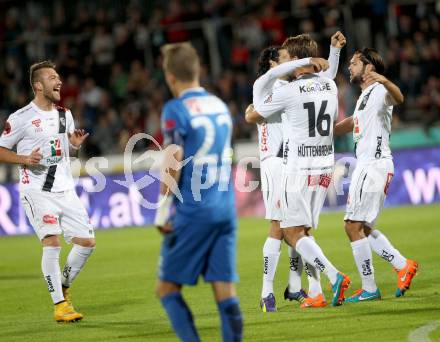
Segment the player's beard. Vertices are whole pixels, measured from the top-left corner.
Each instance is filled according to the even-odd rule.
[[[44,97],[49,101],[53,103],[56,103],[60,101],[60,93],[52,90],[48,90],[44,92]]]
[[[361,84],[362,82],[362,75],[355,75],[351,77],[350,78],[350,83],[355,84]]]

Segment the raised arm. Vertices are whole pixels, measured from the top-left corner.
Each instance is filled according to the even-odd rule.
[[[338,69],[340,54],[341,49],[345,46],[346,42],[345,36],[338,30],[331,38],[331,43],[329,57],[328,56],[329,69],[320,73],[320,75],[332,79],[336,77]]]

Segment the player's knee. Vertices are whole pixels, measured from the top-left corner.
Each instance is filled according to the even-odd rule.
[[[83,247],[94,248],[96,245],[96,240],[93,238],[89,238],[91,239],[83,239],[80,244]]]
[[[363,224],[360,222],[347,220],[346,222],[345,220],[345,230],[347,235],[351,241],[355,241],[360,239],[365,236],[364,235],[363,228]]]
[[[173,283],[161,281],[159,281],[156,286],[156,296],[159,298],[161,298],[171,293],[175,292],[179,292],[181,288],[179,285]]]
[[[44,247],[60,247],[61,245],[60,240],[58,235],[47,235],[42,239],[42,243]]]

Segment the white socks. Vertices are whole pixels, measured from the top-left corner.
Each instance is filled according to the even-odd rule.
[[[315,297],[320,294],[324,294],[323,293],[320,280],[320,273],[313,265],[306,263],[304,263],[304,269],[307,275],[309,287],[308,294],[309,297]],[[309,238],[316,242],[314,237],[313,236],[309,236]]]
[[[305,261],[315,267],[321,272],[325,273],[332,285],[336,282],[338,271],[330,262],[325,256],[320,248],[313,239],[307,237],[303,237],[297,241],[295,248],[301,255]]]
[[[277,266],[280,253],[281,240],[276,239],[268,237],[263,247],[263,284],[261,297],[263,298],[274,292],[273,287],[273,282]]]
[[[372,261],[372,254],[369,242],[367,238],[362,239],[357,241],[351,242],[351,245],[355,262],[359,272],[362,282],[362,289],[369,292],[376,292],[377,288],[374,277],[374,269]]]
[[[288,284],[289,292],[299,292],[301,289],[301,278],[303,266],[302,259],[300,255],[295,249],[290,246],[288,246],[288,250],[290,263],[289,282]]]
[[[85,247],[78,245],[74,244],[68,256],[65,266],[63,270],[62,279],[62,285],[65,287],[70,287],[70,286],[74,280],[85,264],[87,260],[95,249],[94,247]]]
[[[405,267],[407,259],[401,255],[399,251],[393,247],[389,240],[378,230],[374,228],[368,237],[368,241],[370,245],[372,250],[385,260],[391,263],[393,267],[399,270]]]
[[[61,247],[51,247],[47,246],[43,248],[42,260],[41,264],[43,275],[48,287],[48,289],[54,303],[55,304],[65,300],[62,292],[61,275],[59,263],[59,259]]]

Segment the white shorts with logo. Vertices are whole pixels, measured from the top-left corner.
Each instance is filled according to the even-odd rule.
[[[283,167],[282,158],[276,157],[270,157],[260,162],[262,163],[260,165],[261,183],[262,193],[265,206],[266,212],[265,218],[269,220],[275,220],[280,221],[282,218],[282,214],[280,204],[281,194],[282,190],[281,185],[282,171]]]
[[[332,173],[324,174],[312,175],[297,173],[283,174],[282,187],[283,190],[281,203],[283,218],[281,224],[281,228],[286,228],[290,227],[303,226],[317,229],[320,214],[326,198],[328,188],[331,182]]]
[[[394,167],[392,159],[382,159],[368,163],[358,163],[352,175],[344,220],[349,220],[363,222],[370,227],[374,227],[375,222],[379,215],[383,207],[389,185],[394,174]]]
[[[70,243],[73,237],[86,238],[94,238],[94,230],[90,222],[88,214],[82,203],[74,190],[53,193],[49,192],[32,190],[27,190],[20,193],[21,202],[25,210],[27,216],[35,232],[40,240],[49,235],[61,235],[63,232],[66,243]]]

